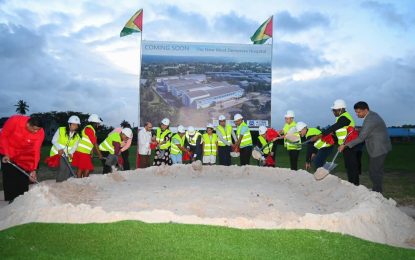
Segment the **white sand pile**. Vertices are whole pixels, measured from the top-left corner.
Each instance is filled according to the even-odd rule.
[[[194,165],[166,167],[153,167],[148,169],[105,175],[93,175],[89,178],[79,179],[71,179],[62,183],[50,181],[36,185],[26,194],[17,198],[13,203],[0,209],[0,229],[28,222],[52,222],[75,223],[108,222],[131,219],[149,222],[168,222],[217,225],[242,228],[261,228],[272,229],[285,228],[325,230],[344,233],[377,242],[406,247],[414,246],[415,236],[415,221],[397,208],[395,201],[385,199],[381,194],[373,192],[362,186],[356,187],[329,174],[323,181],[315,181],[313,175],[303,171],[294,172],[284,169],[263,168],[250,166],[242,167],[203,166],[200,170]]]

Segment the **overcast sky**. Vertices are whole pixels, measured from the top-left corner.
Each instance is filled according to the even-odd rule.
[[[89,113],[98,113],[108,125],[117,126],[124,118],[137,126],[139,49],[140,34],[119,38],[119,33],[128,19],[140,8],[144,9],[143,35],[144,40],[238,43],[250,43],[249,38],[261,23],[274,14],[272,126],[282,128],[284,112],[289,108],[295,111],[297,121],[304,121],[310,125],[326,126],[335,120],[329,108],[335,99],[344,98],[351,112],[355,101],[366,100],[373,110],[379,112],[388,125],[415,124],[415,1],[310,1],[306,0],[280,1],[259,0],[255,1],[186,1],[130,1],[112,0],[90,1],[54,1],[46,0],[26,1],[0,0],[0,117],[13,115],[18,100],[23,99],[30,105],[30,113],[38,112],[74,110]]]

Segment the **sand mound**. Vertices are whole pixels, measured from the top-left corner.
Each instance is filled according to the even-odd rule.
[[[200,168],[189,165],[152,167],[147,169],[104,175],[93,175],[89,178],[81,179],[71,179],[62,183],[47,181],[35,186],[27,193],[19,197],[11,204],[0,209],[0,229],[28,222],[50,222],[73,223],[108,222],[131,219],[149,222],[168,222],[217,225],[241,228],[264,228],[269,229],[292,228],[324,230],[344,233],[377,242],[400,246],[409,247],[415,239],[415,221],[397,208],[395,201],[385,199],[381,194],[373,192],[362,186],[356,187],[331,175],[320,181],[315,181],[313,175],[303,171],[294,172],[284,169],[263,168],[250,166],[240,167],[204,166]]]

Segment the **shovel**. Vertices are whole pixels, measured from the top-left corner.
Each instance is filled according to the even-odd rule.
[[[10,161],[8,161],[8,163],[15,167],[18,170],[23,174],[27,176],[30,179],[28,180],[32,180],[32,178],[30,176],[27,172],[20,167],[14,163],[13,163]],[[36,180],[33,180],[36,184],[38,184],[40,183]]]
[[[331,171],[337,167],[337,165],[338,164],[334,163],[338,156],[340,152],[338,151],[337,151],[331,162],[326,162],[323,166],[323,167],[318,168],[314,174],[315,179],[317,180],[321,180],[325,178]],[[347,140],[347,137],[353,132],[349,132],[346,136],[344,140]],[[345,144],[345,143],[346,142],[342,143]]]
[[[64,158],[65,163],[68,168],[71,175],[76,178],[77,177],[72,168],[65,153],[63,153],[62,156],[63,160]]]

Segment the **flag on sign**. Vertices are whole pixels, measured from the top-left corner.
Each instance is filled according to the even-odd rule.
[[[129,19],[120,33],[120,37],[126,36],[131,34],[133,33],[142,32],[143,11],[143,9],[140,9]]]
[[[272,16],[266,20],[256,31],[251,37],[251,41],[255,44],[262,44],[266,42],[269,38],[272,38],[273,28],[273,18]]]

